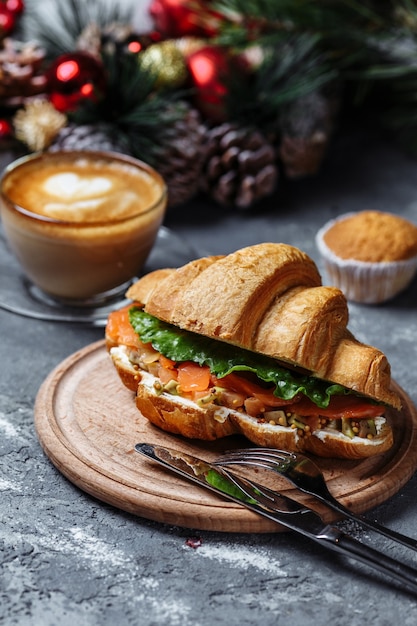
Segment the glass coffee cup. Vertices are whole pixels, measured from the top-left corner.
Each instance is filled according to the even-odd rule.
[[[29,155],[14,161],[4,170],[0,187],[0,207],[3,230],[10,248],[30,282],[47,298],[68,306],[97,306],[120,296],[144,265],[152,249],[165,214],[167,199],[167,190],[163,178],[150,166],[129,156],[108,152],[82,151],[64,151]]]

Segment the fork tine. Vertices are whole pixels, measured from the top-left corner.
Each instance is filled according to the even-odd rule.
[[[294,460],[298,457],[295,453],[277,449],[267,448],[245,448],[241,449],[237,449],[225,452],[221,458],[223,459],[228,458],[226,459],[257,457],[261,456],[264,458],[269,458],[274,460],[287,461]]]
[[[296,458],[298,453],[291,451],[280,449],[264,447],[256,447],[252,448],[248,448],[248,450],[253,451],[259,451],[274,455],[277,453],[282,456],[293,459]]]
[[[293,457],[287,457],[281,454],[281,451],[268,449],[264,453],[264,449],[252,448],[232,451],[224,454],[214,462],[218,465],[228,465],[232,464],[249,465],[266,469],[284,469],[293,459]]]
[[[262,453],[273,455],[280,455],[286,458],[293,458],[297,455],[293,452],[281,449],[264,447],[250,447],[246,448],[239,448],[226,451],[228,454],[241,453],[243,454]]]
[[[220,467],[223,467],[231,465],[239,465],[250,466],[269,470],[274,469],[279,469],[281,466],[280,462],[267,459],[263,459],[262,457],[257,458],[257,457],[252,458],[250,457],[246,458],[232,457],[225,457],[215,461],[213,464]]]

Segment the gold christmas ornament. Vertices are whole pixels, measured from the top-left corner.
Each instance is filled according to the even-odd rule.
[[[179,87],[184,83],[187,77],[187,70],[183,55],[174,41],[167,40],[162,42],[153,44],[138,55],[140,66],[145,69],[157,75],[156,84],[157,88],[166,87]]]
[[[206,46],[210,43],[208,39],[204,39],[196,37],[185,36],[172,41],[185,59],[191,54],[202,48]]]
[[[63,114],[56,110],[54,106],[48,101],[44,99],[36,99],[26,103],[25,107],[19,110],[14,117],[13,122],[16,138],[28,146],[31,151],[41,151],[45,149],[50,145],[57,134],[67,123],[67,117]]]

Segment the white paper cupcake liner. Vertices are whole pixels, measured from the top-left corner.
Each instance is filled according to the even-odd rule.
[[[417,256],[403,261],[373,263],[339,258],[329,249],[324,240],[325,233],[338,221],[344,219],[353,213],[349,213],[328,222],[319,230],[316,236],[316,244],[323,260],[324,268],[330,285],[340,288],[348,300],[359,303],[374,304],[381,303],[393,298],[405,289],[412,282],[417,270]]]

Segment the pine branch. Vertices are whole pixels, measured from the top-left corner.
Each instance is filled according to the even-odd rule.
[[[266,132],[276,132],[279,126],[280,114],[284,106],[308,94],[320,89],[338,76],[337,72],[326,60],[317,48],[319,37],[303,35],[295,37],[288,37],[280,45],[264,49],[265,57],[261,65],[248,83],[234,82],[230,85],[230,95],[228,105],[228,109],[232,118],[242,124],[259,126]]]
[[[45,49],[49,58],[54,58],[58,56],[75,50],[78,37],[87,26],[93,23],[103,27],[114,22],[130,23],[131,19],[131,9],[124,8],[118,3],[108,2],[101,0],[56,0],[45,5],[39,0],[34,0],[34,4],[28,4],[23,23],[23,30],[25,39],[38,41]]]
[[[129,146],[130,152],[151,164],[155,161],[156,155],[173,125],[185,115],[185,109],[181,101],[185,94],[179,91],[174,92],[156,91],[155,86],[157,76],[148,70],[141,67],[134,54],[108,54],[104,53],[102,58],[108,79],[106,93],[103,99],[97,102],[88,101],[70,116],[71,121],[80,124],[96,124],[102,122],[111,125]]]
[[[386,34],[393,22],[393,12],[398,9],[398,3],[390,0],[322,0],[314,3],[309,0],[219,0],[215,7],[226,16],[225,25],[218,38],[218,43],[240,50],[252,42],[266,48],[279,46],[290,37],[305,36],[316,37],[316,50],[326,57],[327,66],[339,74],[365,67],[376,58],[371,46],[364,45],[364,40],[370,41]],[[402,0],[409,3],[413,0]]]
[[[141,105],[150,95],[154,91],[156,78],[149,71],[141,69],[134,55],[128,54],[119,54],[102,52],[103,67],[107,80],[105,96],[97,102],[87,100],[72,116],[73,120],[82,123],[89,123],[96,119],[107,122],[116,121],[122,116],[135,107]]]
[[[370,1],[366,0],[322,0],[314,2],[310,0],[217,0],[214,4],[215,8],[233,23],[257,20],[265,26],[269,24],[270,30],[285,30],[293,32],[307,32],[324,34],[334,32],[342,32],[354,28],[375,28],[385,23],[397,3],[387,0]]]

